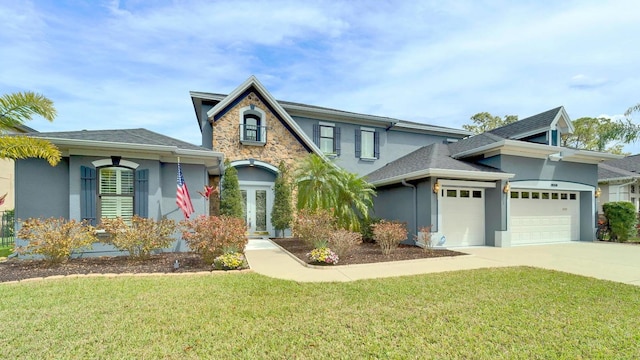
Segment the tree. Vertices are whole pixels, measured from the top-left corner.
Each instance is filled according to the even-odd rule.
[[[238,218],[244,219],[243,201],[240,189],[237,170],[226,160],[225,163],[225,169],[222,181],[222,186],[220,206],[220,214]]]
[[[52,101],[41,94],[30,92],[20,92],[16,93],[3,95],[0,99],[0,158],[14,159],[35,158],[41,158],[47,160],[53,167],[61,160],[61,153],[55,146],[46,140],[31,138],[23,136],[11,136],[3,135],[7,131],[18,127],[25,124],[24,122],[31,120],[34,115],[38,115],[52,122],[56,115],[56,111]]]
[[[298,209],[307,209],[312,211],[320,209],[332,211],[337,220],[338,226],[354,231],[358,231],[360,227],[360,219],[368,219],[369,210],[373,203],[372,199],[375,194],[373,186],[361,177],[340,168],[313,154],[304,159],[296,171],[296,181],[298,188],[298,200],[297,205]]]
[[[640,103],[627,109],[626,113],[625,111],[625,116],[629,116],[634,112],[640,112]]]
[[[279,173],[275,181],[274,188],[274,202],[271,214],[271,221],[274,227],[278,231],[283,231],[288,228],[293,220],[292,205],[292,195],[290,181],[287,167],[283,161],[281,161],[278,167]]]
[[[572,122],[574,129],[573,134],[562,134],[562,146],[588,150],[618,154],[622,154],[624,144],[628,143],[634,140],[634,130],[624,122],[620,121],[615,121],[609,118],[599,118],[583,117]]]
[[[519,116],[515,115],[506,115],[503,119],[499,116],[494,116],[487,112],[482,112],[474,115],[470,118],[473,122],[473,125],[467,124],[462,126],[465,130],[478,134],[500,127],[504,126],[517,121]]]

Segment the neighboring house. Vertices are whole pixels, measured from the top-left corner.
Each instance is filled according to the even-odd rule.
[[[30,136],[46,139],[56,145],[64,155],[59,164],[53,167],[41,159],[16,160],[16,219],[58,217],[87,221],[94,225],[98,224],[100,218],[120,216],[130,218],[135,215],[157,219],[166,218],[183,221],[183,214],[176,204],[177,174],[177,164],[180,160],[185,181],[189,188],[196,216],[209,213],[208,202],[196,192],[208,185],[210,176],[219,176],[223,154],[143,129],[107,130],[35,133]],[[114,248],[98,246],[94,251],[100,253]],[[183,246],[181,242],[176,242],[174,249]]]
[[[0,212],[14,209],[15,203],[15,182],[14,161],[10,159],[0,159],[0,198],[6,194],[3,204],[0,204]],[[5,132],[8,134],[22,134],[36,132],[36,130],[26,126],[22,125]]]
[[[598,181],[601,195],[598,199],[598,211],[602,214],[602,204],[615,201],[627,201],[631,202],[638,212],[639,207],[640,189],[639,190],[640,180],[640,154],[629,156],[620,159],[608,160],[598,165]]]

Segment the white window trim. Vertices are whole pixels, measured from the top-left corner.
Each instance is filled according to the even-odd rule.
[[[375,154],[375,135],[376,129],[372,128],[364,127],[360,127],[360,154],[364,153],[363,152],[362,143],[363,145],[363,135],[362,137],[363,132],[370,132],[374,134],[374,138],[372,146],[373,154]],[[376,160],[378,159],[374,156],[370,157],[366,156],[360,156],[361,161],[362,160]]]
[[[337,147],[336,146],[335,141],[336,143],[335,132],[335,123],[331,123],[319,121],[318,125],[320,127],[318,131],[320,132],[318,135],[320,140],[318,146],[322,152],[321,146],[322,142],[322,127],[330,127],[334,128],[334,130],[332,138],[334,143],[333,148]],[[333,152],[323,152],[326,156],[331,157],[336,157],[337,155],[336,153],[332,151]]]
[[[249,105],[251,106],[246,106],[239,109],[239,129],[241,129],[244,124],[244,120],[246,114],[258,115],[260,118],[260,126],[266,128],[267,122],[266,112],[254,105]],[[241,143],[245,145],[258,145],[262,146],[266,144],[266,132],[264,135],[265,138],[260,141],[245,140],[243,131],[239,131],[239,138]]]

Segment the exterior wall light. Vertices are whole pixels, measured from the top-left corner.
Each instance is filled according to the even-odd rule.
[[[602,192],[599,186],[595,191],[595,198],[599,198],[600,197]]]
[[[438,181],[436,181],[436,182],[433,186],[433,191],[434,193],[438,193],[440,189],[440,185]]]
[[[510,188],[510,183],[508,182],[504,185],[503,189],[503,193],[507,194],[508,192],[509,194]]]

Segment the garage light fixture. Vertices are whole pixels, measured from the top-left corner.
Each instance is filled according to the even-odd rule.
[[[510,183],[508,182],[504,185],[503,189],[503,193],[507,194],[508,192],[509,194],[510,188]]]
[[[438,193],[440,189],[440,185],[438,181],[436,181],[436,182],[433,186],[433,191],[434,193]]]
[[[595,194],[595,198],[599,198],[601,194],[601,189],[598,187],[596,190],[594,196]]]

